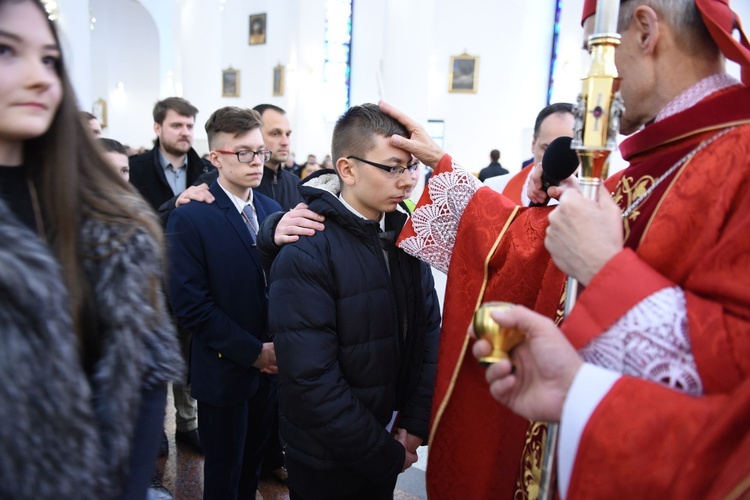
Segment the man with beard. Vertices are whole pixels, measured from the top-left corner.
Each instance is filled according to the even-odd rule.
[[[195,182],[200,175],[208,171],[208,167],[192,147],[195,120],[198,110],[187,100],[177,97],[170,97],[156,103],[153,110],[154,128],[157,138],[153,149],[130,158],[131,182],[156,211],[166,201],[181,193]]]
[[[194,123],[198,110],[187,100],[177,97],[170,97],[156,103],[153,110],[154,128],[157,138],[153,149],[130,158],[130,181],[156,211],[165,202],[185,191],[186,187],[191,186],[201,174],[207,172],[208,167],[192,147]],[[173,385],[174,400],[176,412],[176,440],[184,442],[195,452],[203,454],[198,432],[197,411],[196,401],[190,396],[189,385]],[[190,332],[180,331],[180,338],[186,360],[190,341]],[[165,454],[169,450],[163,438],[161,454]]]

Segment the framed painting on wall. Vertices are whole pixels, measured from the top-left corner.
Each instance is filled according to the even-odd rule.
[[[450,63],[449,92],[456,93],[476,93],[477,89],[479,57],[469,55],[465,53],[459,56],[452,56]]]
[[[285,67],[282,65],[278,65],[273,68],[273,96],[284,96],[284,87]]]
[[[249,20],[249,44],[251,45],[266,44],[266,13],[250,15]]]
[[[101,127],[106,129],[107,125],[107,102],[101,98],[93,102],[92,107],[92,114],[96,117],[99,122]]]
[[[239,89],[240,81],[240,76],[239,71],[230,67],[227,69],[222,71],[222,97],[239,97],[240,95]]]

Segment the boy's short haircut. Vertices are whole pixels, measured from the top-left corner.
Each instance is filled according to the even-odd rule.
[[[395,135],[399,135],[409,138],[408,130],[395,119],[382,112],[376,104],[369,103],[349,108],[337,121],[332,135],[332,160],[334,165],[339,158],[350,156],[363,156],[376,146],[375,140],[377,135],[388,137]]]
[[[256,128],[260,128],[262,124],[262,119],[258,112],[253,110],[230,106],[218,109],[209,117],[205,125],[205,129],[208,137],[209,148],[213,149],[213,142],[214,138],[217,133],[224,133],[231,134],[235,137],[242,135]]]
[[[113,139],[105,138],[99,138],[98,140],[99,144],[103,147],[104,151],[109,152],[121,154],[128,156],[128,151],[126,147],[118,141]]]
[[[166,117],[168,110],[172,110],[180,115],[194,118],[198,113],[198,109],[185,99],[178,97],[169,97],[156,103],[153,109],[153,116],[154,122],[161,125]]]

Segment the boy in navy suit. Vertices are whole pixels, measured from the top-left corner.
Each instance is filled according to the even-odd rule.
[[[265,148],[260,128],[262,119],[254,110],[226,107],[215,111],[206,123],[211,163],[218,169],[219,177],[210,187],[215,203],[192,203],[181,206],[172,212],[167,225],[168,254],[170,263],[169,282],[169,297],[179,325],[192,331],[190,370],[193,397],[197,400],[202,442],[205,453],[204,474],[204,499],[222,499],[253,498],[257,489],[263,447],[270,434],[277,385],[271,374],[277,372],[274,346],[268,334],[267,321],[268,313],[267,282],[256,251],[256,236],[258,225],[266,215],[282,209],[275,201],[252,191],[260,184],[264,164],[270,154]]]

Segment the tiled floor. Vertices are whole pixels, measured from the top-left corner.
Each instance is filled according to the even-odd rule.
[[[157,460],[155,479],[171,492],[175,500],[198,500],[202,498],[203,480],[203,457],[192,452],[184,443],[176,443],[174,437],[175,432],[174,409],[170,395],[167,405],[165,428],[169,441],[169,454]],[[419,462],[400,476],[394,496],[396,500],[421,500],[426,499],[424,487],[424,456]],[[259,489],[265,500],[284,500],[289,499],[288,491],[285,485],[273,476],[261,478]],[[420,455],[427,454],[424,447],[419,450]]]

